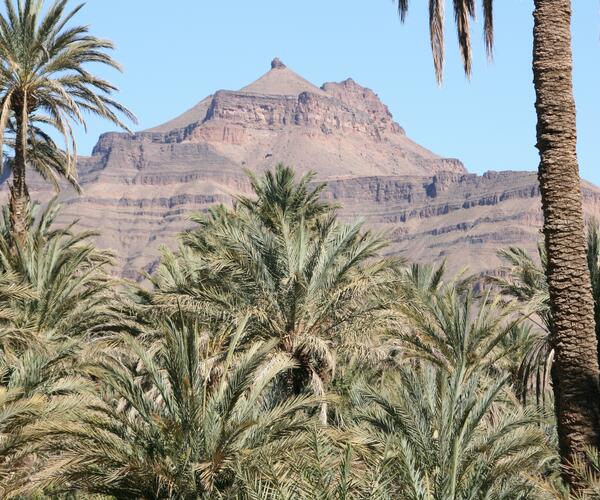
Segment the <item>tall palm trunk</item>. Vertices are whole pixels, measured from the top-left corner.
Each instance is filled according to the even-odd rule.
[[[21,246],[26,242],[28,228],[27,224],[30,199],[26,183],[27,141],[27,130],[28,120],[26,96],[24,96],[19,106],[15,106],[16,124],[16,133],[15,156],[13,166],[13,180],[10,190],[10,200],[9,205],[12,230],[13,240],[17,245]]]
[[[586,255],[581,189],[576,151],[576,113],[572,85],[571,21],[571,0],[535,0],[533,67],[538,121],[537,130],[537,145],[540,155],[539,179],[544,217],[544,232],[548,258],[548,279],[554,325],[553,342],[556,354],[554,374],[554,385],[560,453],[563,464],[567,465],[577,458],[583,458],[585,446],[598,446],[600,433],[598,417],[599,393],[599,372],[594,315],[594,304]],[[577,490],[574,478],[565,466],[563,474],[568,482]]]

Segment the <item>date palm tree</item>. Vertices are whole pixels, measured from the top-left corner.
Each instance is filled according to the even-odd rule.
[[[52,136],[43,129],[44,125],[35,115],[31,117],[28,131],[29,133],[27,154],[28,166],[42,177],[46,182],[50,183],[56,193],[60,190],[60,181],[64,180],[78,192],[82,191],[77,179],[76,171],[69,167],[69,157],[67,152],[59,146]],[[4,142],[7,150],[4,154],[4,160],[2,173],[0,177],[0,184],[6,182],[13,174],[15,160],[14,155],[16,140],[16,124],[13,116],[9,121],[4,137]]]
[[[425,361],[415,365],[402,367],[384,386],[360,389],[357,419],[368,426],[370,434],[381,450],[381,461],[387,464],[386,472],[391,475],[390,498],[425,499],[509,498],[514,499],[535,498],[532,470],[538,471],[553,457],[545,436],[539,425],[539,415],[511,403],[506,378],[499,378],[495,382],[482,384],[483,372],[475,372],[467,379],[457,372],[450,376],[442,369]]]
[[[600,422],[598,418],[599,384],[599,371],[594,316],[594,305],[586,259],[581,189],[576,149],[576,115],[572,84],[571,0],[534,0],[533,66],[537,119],[537,147],[540,153],[539,176],[544,224],[545,245],[548,257],[547,277],[553,322],[552,343],[556,353],[553,375],[553,389],[555,395],[559,443],[566,479],[576,487],[575,480],[569,472],[568,464],[576,460],[585,460],[585,447],[598,445],[600,437]],[[471,73],[470,19],[475,17],[476,0],[453,0],[453,4],[460,49],[466,75]],[[430,0],[429,5],[430,34],[436,77],[441,83],[444,59],[444,0]],[[493,0],[483,0],[485,44],[490,55],[493,43]],[[410,0],[397,0],[400,16],[404,20]]]
[[[15,286],[21,284],[28,287],[33,293],[26,297],[13,297],[5,301],[6,308],[18,315],[12,319],[12,326],[23,332],[46,334],[51,332],[65,339],[108,334],[109,332],[119,330],[120,318],[116,309],[117,295],[114,289],[119,281],[108,274],[113,258],[112,253],[96,249],[90,240],[95,234],[91,232],[77,232],[73,226],[59,229],[54,226],[61,207],[54,198],[42,211],[39,205],[33,204],[26,214],[26,226],[28,230],[23,245],[14,250],[12,246],[10,215],[6,205],[0,212],[0,274],[13,277]]]
[[[163,322],[161,339],[149,346],[132,337],[124,337],[118,348],[103,348],[88,355],[92,362],[87,371],[100,387],[84,401],[84,407],[69,421],[50,421],[37,427],[50,450],[62,451],[31,482],[31,488],[44,486],[67,492],[80,491],[123,498],[182,499],[236,498],[242,479],[236,471],[251,467],[263,455],[275,460],[303,441],[302,433],[314,424],[307,412],[319,402],[316,398],[307,395],[280,401],[272,388],[279,373],[290,367],[291,359],[272,354],[273,343],[254,343],[246,352],[239,352],[237,342],[232,342],[223,356],[214,352],[199,323],[180,320]],[[213,354],[221,358],[220,370],[215,370],[212,361]],[[242,324],[238,338],[244,335]]]
[[[524,399],[527,395],[528,385],[535,385],[537,399],[544,396],[554,356],[552,341],[553,321],[546,272],[548,263],[545,247],[539,245],[537,260],[521,248],[512,247],[501,250],[498,254],[505,264],[501,269],[503,276],[493,276],[488,279],[498,287],[503,295],[517,300],[526,306],[525,314],[536,326],[535,340],[524,358],[521,368],[521,381]],[[587,224],[587,259],[592,285],[596,323],[596,337],[600,341],[600,227],[597,221],[593,220]],[[536,316],[530,315],[531,310]]]
[[[0,14],[0,149],[4,149],[4,132],[13,116],[15,128],[14,160],[12,164],[12,184],[10,190],[11,221],[16,242],[21,245],[26,237],[26,208],[30,200],[26,180],[26,167],[36,164],[30,160],[31,124],[36,121],[58,132],[65,140],[64,166],[57,171],[69,177],[75,177],[77,150],[72,127],[75,123],[85,125],[84,112],[105,118],[127,130],[119,115],[135,121],[131,112],[110,97],[117,89],[114,85],[90,72],[86,67],[90,64],[99,64],[119,69],[119,65],[106,53],[113,48],[112,42],[90,35],[88,26],[68,26],[83,5],[67,10],[68,0],[56,0],[44,11],[44,0],[4,0],[5,13]]]
[[[59,421],[64,419],[80,406],[82,390],[88,385],[86,381],[74,375],[77,362],[78,342],[61,338],[50,332],[43,334],[24,333],[16,329],[11,331],[5,327],[0,342],[0,497],[5,498],[13,498],[12,494],[29,479],[29,474],[43,462],[45,452],[38,453],[40,442],[39,437],[33,429],[36,425],[50,420]]]
[[[308,432],[300,448],[288,452],[283,463],[266,457],[259,463],[260,475],[246,467],[239,475],[244,478],[244,498],[260,500],[286,500],[290,499],[307,500],[349,500],[353,499],[390,500],[394,497],[389,490],[390,477],[389,464],[384,460],[379,460],[378,451],[373,451],[373,441],[367,438],[359,432],[346,431],[330,428],[315,428]]]
[[[467,378],[476,372],[485,371],[496,376],[505,376],[510,370],[510,360],[522,347],[519,342],[507,342],[514,334],[522,319],[515,316],[516,308],[501,304],[499,297],[492,299],[490,291],[484,292],[481,298],[477,299],[470,290],[460,293],[456,291],[459,285],[448,287],[430,295],[428,299],[423,301],[403,302],[397,306],[399,311],[408,321],[408,326],[397,335],[402,347],[403,359],[425,359],[450,374],[461,372]]]
[[[58,230],[52,227],[59,206],[53,200],[42,212],[37,205],[33,205],[27,215],[28,234],[24,245],[17,248],[15,253],[11,248],[10,217],[6,205],[0,212],[0,498],[10,498],[28,479],[30,474],[44,463],[45,453],[38,453],[39,438],[31,432],[33,427],[50,419],[61,420],[80,404],[82,389],[90,384],[76,375],[79,355],[84,342],[100,335],[109,334],[119,321],[110,306],[115,297],[110,288],[116,281],[109,277],[105,269],[110,262],[110,255],[96,250],[86,240],[91,236],[87,233],[76,234],[72,228]]]
[[[199,226],[183,236],[183,247],[178,258],[167,253],[154,279],[156,305],[170,308],[174,313],[181,307],[196,315],[199,311],[217,307],[221,315],[248,310],[254,311],[251,328],[255,338],[278,339],[276,347],[297,361],[285,385],[289,393],[297,395],[309,389],[319,394],[324,394],[335,373],[336,359],[340,352],[359,352],[370,356],[374,351],[369,333],[375,332],[386,316],[385,305],[396,279],[396,259],[376,259],[387,241],[363,229],[361,221],[345,224],[338,220],[333,208],[319,200],[318,194],[323,187],[308,188],[311,175],[296,180],[292,169],[280,166],[275,171],[252,181],[256,198],[238,200],[233,210],[218,208],[205,215],[193,216]]]

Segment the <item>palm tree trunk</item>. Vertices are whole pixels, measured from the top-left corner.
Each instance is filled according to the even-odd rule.
[[[539,177],[544,217],[544,233],[548,259],[548,279],[554,325],[553,342],[556,354],[555,362],[554,387],[560,452],[563,465],[568,466],[575,458],[584,459],[585,446],[598,446],[600,433],[598,416],[599,392],[599,372],[594,315],[594,304],[586,255],[581,189],[576,151],[576,113],[572,87],[571,0],[535,0],[533,65],[538,123],[537,128],[537,145],[540,155]],[[578,484],[566,466],[563,472],[565,478],[576,491]]]
[[[25,98],[21,108],[15,110],[16,120],[16,135],[15,156],[13,166],[13,181],[10,187],[10,197],[9,206],[13,240],[18,246],[23,246],[27,238],[29,206],[30,199],[26,182],[27,126],[27,104]]]

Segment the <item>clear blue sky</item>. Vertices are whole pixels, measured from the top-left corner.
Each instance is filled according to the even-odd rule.
[[[475,63],[472,81],[467,81],[462,74],[448,1],[447,38],[447,61],[444,86],[439,89],[435,82],[428,42],[426,0],[413,0],[406,24],[401,25],[391,0],[304,0],[300,2],[281,0],[172,0],[166,3],[155,0],[89,0],[78,16],[79,23],[90,24],[95,34],[112,39],[117,45],[116,58],[124,65],[125,74],[111,74],[111,79],[121,87],[120,99],[139,116],[139,129],[151,127],[174,117],[217,89],[238,89],[268,71],[271,58],[277,56],[298,73],[318,85],[326,81],[337,81],[350,77],[378,93],[411,138],[439,154],[462,159],[470,171],[481,173],[487,170],[536,169],[534,96],[531,69],[533,0],[496,0],[496,43],[494,63],[488,65],[483,51],[481,21],[474,26]],[[573,0],[574,70],[578,112],[580,165],[583,177],[600,185],[600,2],[596,0]],[[88,134],[78,133],[81,153],[89,154],[99,134],[111,128],[105,123],[90,119]]]

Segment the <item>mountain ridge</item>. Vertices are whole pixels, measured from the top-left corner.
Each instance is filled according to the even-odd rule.
[[[316,180],[330,183],[324,195],[342,204],[341,218],[364,218],[367,226],[388,233],[392,241],[389,253],[400,253],[414,261],[448,260],[452,271],[468,265],[472,271],[481,272],[497,267],[496,249],[517,244],[535,252],[542,220],[536,174],[529,172],[489,172],[481,176],[469,173],[460,160],[441,157],[411,140],[376,94],[351,79],[315,86],[274,58],[270,70],[254,82],[237,91],[219,90],[167,123],[133,134],[111,132],[101,135],[90,157],[79,159],[80,181],[85,191],[81,197],[67,191],[60,196],[65,204],[63,221],[78,217],[85,229],[101,230],[100,246],[114,249],[119,257],[119,268],[127,277],[138,278],[141,271],[155,268],[161,244],[175,245],[177,234],[190,226],[187,218],[191,212],[204,210],[216,203],[229,203],[233,195],[250,192],[244,169],[259,173],[280,162],[295,167],[299,174],[316,171]],[[589,216],[600,216],[600,190],[591,184],[584,183],[585,210]],[[48,196],[47,189],[34,181],[32,196]]]

